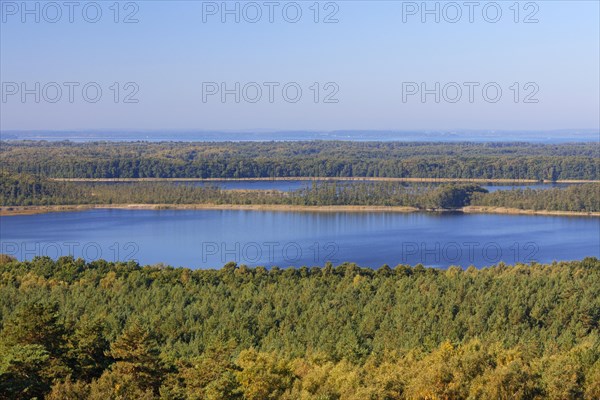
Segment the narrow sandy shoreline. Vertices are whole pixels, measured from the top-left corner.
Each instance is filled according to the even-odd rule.
[[[531,210],[513,208],[501,207],[472,206],[471,206],[462,207],[461,211],[465,213],[475,213],[498,214],[527,215],[563,216],[579,216],[600,217],[600,212],[588,212],[566,211]]]
[[[124,204],[118,205],[112,204],[110,205],[65,205],[43,206],[8,206],[0,207],[0,216],[30,215],[57,212],[66,212],[83,211],[93,209],[153,210],[244,210],[267,211],[308,212],[392,212],[398,213],[433,212],[418,209],[414,207],[390,206],[309,206],[283,205],[266,205],[259,204],[253,205],[217,204]],[[469,206],[458,210],[439,210],[435,212],[448,211],[470,213],[525,215],[573,216],[600,217],[600,212],[547,211],[537,210],[524,210],[512,208],[496,207]]]
[[[419,211],[419,209],[412,207],[390,206],[310,206],[257,204],[253,205],[221,204],[124,204],[118,205],[113,204],[109,205],[66,205],[44,206],[8,206],[0,207],[0,216],[30,215],[57,212],[64,212],[83,211],[93,209],[113,209],[136,210],[234,210],[277,211],[310,212],[397,212],[406,213]]]
[[[516,184],[539,183],[556,183],[560,184],[583,183],[600,183],[600,180],[564,180],[553,182],[544,180],[540,181],[532,179],[522,179],[518,180],[512,179],[465,179],[443,178],[397,178],[375,177],[277,177],[275,178],[52,178],[50,180],[66,182],[208,182],[231,181],[331,181],[367,181],[400,182],[444,182],[467,183],[512,183]]]

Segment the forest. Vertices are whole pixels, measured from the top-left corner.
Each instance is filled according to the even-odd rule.
[[[540,264],[496,265],[480,269],[454,266],[444,270],[417,265],[382,266],[376,270],[349,263],[291,268],[252,267],[230,263],[214,271],[127,262],[39,257],[24,262],[0,253],[0,399],[99,400],[201,400],[310,400],[529,400],[600,399],[600,261],[596,258]],[[545,180],[599,180],[600,158],[596,144],[453,143],[337,142],[145,143],[90,143],[13,141],[0,143],[0,207],[61,205],[178,204],[328,206],[405,206],[427,211],[459,210],[466,206],[501,207],[529,210],[600,212],[600,182],[577,184],[562,188],[489,191],[474,183],[405,183],[394,181],[313,182],[306,188],[290,192],[271,190],[224,190],[217,186],[170,182],[105,183],[60,181],[52,178],[181,178],[366,177]]]
[[[472,205],[496,207],[507,207],[520,209],[558,211],[600,211],[600,184],[571,185],[563,189],[554,188],[549,190],[534,190],[529,188],[525,189],[502,190],[484,194],[476,193],[471,203]]]
[[[201,270],[98,261],[86,263],[83,259],[38,257],[23,263],[3,254],[0,259],[0,399],[249,399],[253,400],[276,399],[438,399],[451,400],[600,399],[600,260],[595,258],[550,264],[498,265],[482,269],[451,267],[447,270],[403,265],[371,269],[349,264],[283,269],[228,264],[217,270]]]
[[[197,143],[175,142],[98,142],[86,143],[31,141],[0,141],[0,161],[5,172],[22,173],[55,178],[228,178],[313,177],[370,177],[484,179],[583,180],[600,180],[600,153],[596,143],[548,144],[508,143],[351,142],[335,141],[281,142],[215,142]]]
[[[542,189],[518,189],[498,191],[491,193],[478,185],[449,183],[441,184],[409,184],[397,182],[314,182],[306,188],[291,192],[256,190],[226,190],[210,185],[203,187],[180,183],[150,182],[126,183],[81,183],[54,181],[25,174],[14,174],[0,173],[0,206],[63,205],[90,204],[211,204],[256,205],[341,206],[351,205],[364,206],[399,206],[414,207],[421,210],[458,209],[467,206],[503,207],[530,210],[600,212],[600,183],[578,184],[564,188]]]

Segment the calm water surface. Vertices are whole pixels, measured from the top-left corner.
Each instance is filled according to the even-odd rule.
[[[59,256],[71,254],[91,260],[99,258],[110,260],[135,260],[143,264],[162,263],[197,268],[219,267],[229,261],[253,265],[280,266],[323,265],[327,260],[336,263],[352,261],[364,266],[377,267],[386,264],[393,266],[399,263],[420,264],[442,267],[455,265],[483,267],[502,260],[506,263],[581,259],[587,256],[600,257],[600,218],[585,217],[528,216],[469,214],[391,213],[297,213],[293,212],[193,210],[90,210],[81,212],[58,213],[0,218],[1,251],[25,260],[37,255]]]
[[[247,180],[226,180],[204,181],[179,181],[178,184],[183,184],[201,187],[210,186],[218,187],[224,190],[275,190],[287,192],[295,191],[311,187],[313,181],[288,179],[290,180],[259,180],[255,181]],[[492,185],[481,185],[490,192],[501,190],[522,189],[530,188],[535,189],[565,188],[571,184],[557,183],[531,183],[533,184],[513,185],[500,184]],[[370,181],[338,180],[340,181],[329,181],[332,182],[347,184],[358,183],[365,183]],[[117,184],[121,185],[132,184],[128,182],[106,182],[105,184],[113,185]]]
[[[227,190],[238,189],[273,190],[277,190],[286,192],[298,190],[311,187],[312,181],[298,180],[257,181],[235,180],[230,181],[193,182],[186,182],[186,184],[192,184],[198,186],[214,185]],[[537,189],[565,188],[570,184],[546,183],[533,183],[535,184],[515,185],[483,185],[481,186],[491,192],[502,190],[523,189],[529,188]],[[355,181],[342,180],[334,182],[348,184],[357,183],[364,183],[369,181]]]

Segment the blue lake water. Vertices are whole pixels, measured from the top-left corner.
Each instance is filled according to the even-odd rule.
[[[329,260],[335,264],[348,261],[375,268],[385,264],[392,266],[402,263],[413,265],[419,263],[440,267],[455,265],[481,267],[503,261],[507,263],[538,261],[545,263],[557,260],[573,260],[591,256],[600,257],[600,218],[583,217],[410,213],[326,213],[220,210],[90,210],[79,212],[57,213],[23,216],[0,217],[1,252],[13,255],[20,259],[29,259],[38,255],[57,256],[70,254],[90,260],[101,258],[109,260],[135,260],[143,264],[165,263],[169,265],[196,268],[217,268],[230,261],[251,265],[282,266],[322,265]]]
[[[300,190],[306,188],[310,188],[313,181],[288,179],[290,180],[259,180],[255,181],[249,180],[226,180],[204,181],[179,181],[178,184],[192,185],[201,187],[210,186],[215,186],[225,190],[275,190],[287,192]],[[493,185],[481,185],[490,192],[501,190],[509,190],[518,188],[523,189],[527,188],[538,189],[563,188],[569,186],[569,184],[557,183],[531,183],[533,184],[514,185],[499,184]],[[334,182],[347,184],[356,183],[364,183],[370,181],[360,181],[340,180]],[[109,184],[132,184],[128,182],[110,182]]]
[[[286,192],[298,190],[311,187],[312,181],[300,180],[255,181],[241,180],[224,180],[222,181],[198,182],[186,182],[186,184],[191,184],[199,186],[214,185],[226,190],[238,189],[273,190],[277,190]],[[569,186],[568,184],[546,183],[537,183],[525,185],[481,185],[490,192],[494,192],[500,190],[509,190],[518,188],[523,189],[529,188],[534,189],[548,189],[558,187],[563,188]],[[357,183],[357,181],[340,180],[335,182],[348,184]]]

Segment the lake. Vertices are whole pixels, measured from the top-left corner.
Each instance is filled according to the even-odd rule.
[[[258,181],[244,180],[228,180],[204,182],[196,182],[190,181],[181,183],[199,186],[205,186],[210,185],[219,187],[225,190],[239,189],[250,190],[248,189],[261,190],[277,190],[286,192],[295,191],[311,187],[312,181],[289,179],[291,180],[262,180]],[[533,183],[520,185],[494,184],[485,184],[481,186],[491,192],[502,190],[523,189],[529,188],[534,189],[566,188],[570,184],[558,183]],[[361,183],[363,184],[371,181],[362,181],[340,180],[334,182],[345,184]]]
[[[295,191],[311,187],[313,181],[293,179],[288,179],[284,180],[225,180],[203,181],[172,181],[178,184],[190,185],[199,187],[212,186],[218,187],[224,190],[276,190],[286,192]],[[565,188],[572,184],[560,183],[532,183],[528,184],[482,184],[481,186],[490,192],[494,192],[500,190],[523,189],[529,188],[537,189]],[[377,181],[356,181],[340,179],[336,181],[328,181],[340,184],[362,184]],[[131,182],[100,182],[95,184],[123,185],[132,184]],[[418,183],[406,183],[406,185],[418,185]],[[426,185],[435,185],[435,183],[429,183]],[[325,183],[325,181],[316,181],[318,182]]]
[[[120,210],[98,209],[79,212],[54,213],[24,216],[0,217],[1,252],[13,255],[20,259],[30,259],[37,255],[58,256],[70,254],[90,260],[101,258],[109,260],[135,260],[143,264],[161,263],[194,268],[217,268],[230,261],[251,265],[282,266],[323,265],[327,260],[336,264],[350,260],[362,266],[376,268],[384,264],[394,266],[400,263],[413,265],[419,263],[439,267],[454,265],[481,267],[503,261],[507,263],[538,261],[544,263],[560,260],[573,260],[591,256],[600,257],[600,218],[446,213],[442,214],[422,213],[274,212],[270,211],[214,210]]]

